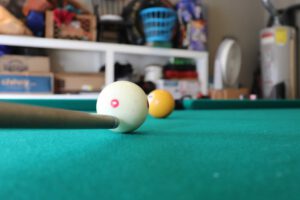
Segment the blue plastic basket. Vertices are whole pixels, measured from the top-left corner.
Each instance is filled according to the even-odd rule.
[[[172,39],[173,31],[176,21],[176,12],[173,10],[169,8],[159,7],[152,7],[154,8],[149,8],[142,10],[140,14],[143,22],[144,30],[147,42],[168,42]]]

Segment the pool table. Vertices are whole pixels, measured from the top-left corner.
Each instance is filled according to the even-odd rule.
[[[144,200],[167,199],[177,200],[200,199],[244,199],[286,199],[291,200],[300,198],[300,101],[233,101],[187,100],[182,103],[184,109],[175,111],[167,119],[155,119],[149,116],[144,124],[133,134],[126,134],[116,133],[109,130],[79,129],[0,129],[0,199],[31,199],[98,199],[123,200],[140,199]],[[78,110],[88,112],[95,112],[95,100],[30,100],[11,100],[11,102]]]

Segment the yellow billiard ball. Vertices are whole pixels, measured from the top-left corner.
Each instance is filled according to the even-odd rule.
[[[173,97],[172,94],[165,90],[159,89],[152,91],[148,96],[149,110],[149,114],[154,117],[157,118],[164,118],[171,114],[174,109],[175,105],[175,102]]]

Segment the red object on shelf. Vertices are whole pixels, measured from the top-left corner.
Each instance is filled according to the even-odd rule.
[[[198,75],[196,71],[184,71],[170,70],[166,70],[164,73],[164,77],[167,79],[185,79],[183,78],[191,79],[195,79],[199,76]]]
[[[70,24],[76,15],[75,13],[70,12],[66,10],[60,9],[55,9],[53,12],[54,16],[54,20],[57,26],[59,27],[63,24],[67,24],[66,25]]]

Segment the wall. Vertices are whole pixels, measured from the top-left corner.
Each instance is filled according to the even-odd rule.
[[[243,56],[242,68],[240,76],[240,82],[244,85],[250,87],[252,83],[253,72],[259,65],[259,31],[265,26],[264,13],[260,0],[203,0],[208,10],[208,15],[209,33],[208,38],[210,58],[210,75],[213,75],[213,68],[215,55],[219,44],[225,36],[236,37],[241,45]],[[171,1],[176,2],[176,0]],[[284,0],[277,0],[282,1]]]
[[[218,46],[223,38],[226,36],[234,37],[238,39],[242,49],[242,67],[240,75],[240,82],[248,87],[250,87],[252,83],[253,72],[259,65],[259,31],[264,27],[263,12],[260,0],[212,0],[206,0],[205,2],[208,8],[209,37],[210,66],[210,71],[212,72],[215,56]]]

